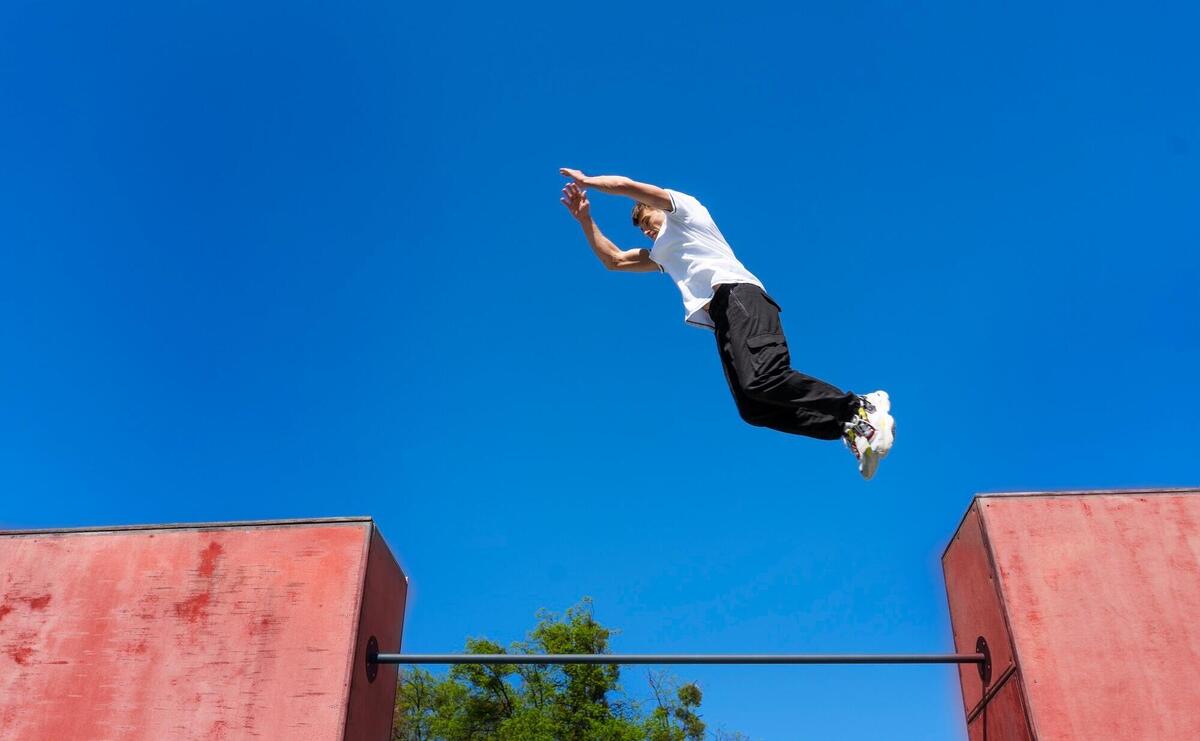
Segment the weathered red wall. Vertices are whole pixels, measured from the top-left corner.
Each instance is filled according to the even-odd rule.
[[[2,534],[0,547],[0,739],[303,739],[307,740],[386,739],[395,681],[394,671],[366,682],[359,627],[379,631],[381,644],[391,651],[398,647],[403,614],[404,578],[370,520],[346,520]],[[357,733],[348,734],[348,710],[355,707]]]
[[[382,652],[400,651],[402,622],[407,593],[407,582],[380,534],[376,532],[372,537],[366,571],[352,672],[350,700],[347,710],[346,739],[352,741],[359,739],[390,739],[398,669],[395,665],[377,666],[373,680],[366,670],[369,638],[376,638],[376,650]]]
[[[943,558],[956,650],[971,652],[978,634],[987,638],[994,660],[991,683],[984,689],[977,673],[969,669],[961,674],[970,738],[992,741],[1015,739],[1105,739],[1169,741],[1200,740],[1200,685],[1187,679],[1191,668],[1200,662],[1200,490],[1144,491],[980,496],[974,501]]]

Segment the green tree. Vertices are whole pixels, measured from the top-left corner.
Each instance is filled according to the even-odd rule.
[[[645,722],[649,741],[702,741],[705,737],[706,726],[696,712],[702,700],[702,692],[694,682],[680,686],[673,677],[665,673],[651,673],[648,678],[656,705]]]
[[[620,666],[600,665],[532,666],[458,665],[442,678],[417,667],[403,671],[398,685],[393,730],[394,741],[704,741],[707,729],[698,712],[703,697],[700,688],[693,683],[682,683],[665,673],[649,674],[651,701],[632,700],[620,686]],[[561,653],[608,654],[611,631],[594,619],[591,602],[587,598],[561,615],[539,610],[536,627],[521,641],[507,649],[488,639],[467,639],[467,653]]]

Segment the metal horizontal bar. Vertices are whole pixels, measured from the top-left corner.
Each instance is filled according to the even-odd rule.
[[[987,660],[983,653],[963,654],[423,654],[379,653],[374,656],[374,663],[414,665],[451,665],[474,664],[544,665],[589,664],[609,665],[682,664],[771,665],[830,664],[982,664]]]

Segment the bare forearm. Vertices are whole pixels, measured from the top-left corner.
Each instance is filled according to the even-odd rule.
[[[589,244],[596,256],[607,269],[631,272],[648,272],[659,269],[658,265],[650,256],[650,249],[634,249],[622,251],[604,235],[591,217],[590,207],[585,190],[579,185],[585,177],[581,172],[563,168],[561,172],[570,176],[574,180],[563,188],[561,201],[567,209],[580,225]]]
[[[619,248],[604,235],[596,223],[591,218],[579,221],[580,225],[589,244],[596,256],[605,266],[610,268],[615,265],[622,252]]]
[[[587,176],[582,181],[585,186],[610,194],[625,195],[634,181],[627,177],[616,175],[600,175],[598,176]]]
[[[636,181],[624,176],[612,175],[588,176],[580,170],[566,167],[559,169],[560,174],[570,178],[573,182],[574,187],[581,189],[593,188],[605,193],[628,197],[654,208],[666,211],[672,211],[674,207],[669,192],[657,186]]]
[[[657,209],[668,211],[673,209],[671,198],[667,191],[657,186],[636,181],[624,176],[615,175],[585,176],[581,175],[580,182],[586,187],[590,187],[605,193],[628,197]]]

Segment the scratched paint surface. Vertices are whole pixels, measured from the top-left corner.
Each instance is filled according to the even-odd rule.
[[[0,739],[295,739],[340,741],[354,650],[369,523],[352,523],[60,534],[0,538]]]
[[[1200,494],[1109,494],[1058,496],[982,497],[982,516],[999,574],[1015,650],[1035,734],[1039,739],[1151,739],[1163,741],[1200,740],[1200,685],[1192,680],[1193,668],[1200,664]]]

